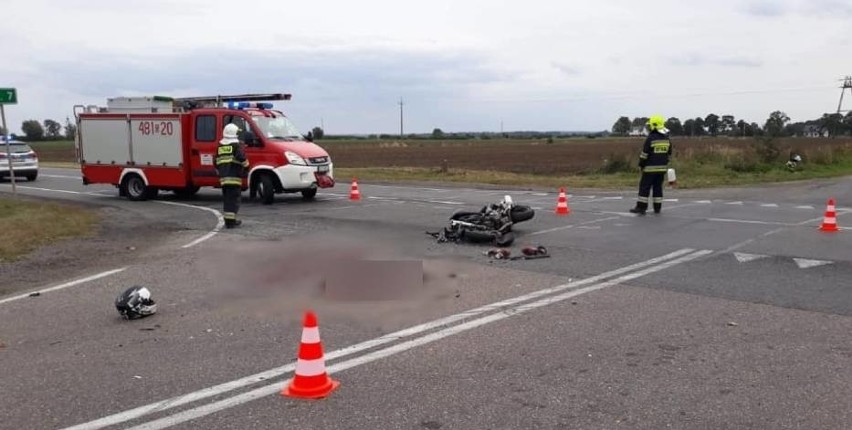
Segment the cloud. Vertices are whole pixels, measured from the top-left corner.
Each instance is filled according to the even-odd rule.
[[[815,13],[820,15],[824,15],[838,17],[852,17],[852,2],[845,0],[811,0],[806,3],[804,8],[807,13]]]
[[[761,17],[779,17],[785,15],[787,11],[787,7],[782,1],[758,0],[753,0],[745,3],[745,8],[744,12],[749,15]]]
[[[715,57],[692,53],[670,58],[669,62],[674,65],[678,66],[697,67],[713,66],[726,67],[753,68],[758,68],[763,66],[763,62],[757,58],[739,57]]]
[[[553,61],[555,62],[551,62],[551,66],[555,68],[564,74],[571,76],[575,76],[580,74],[583,72],[579,66],[573,64],[569,64]]]

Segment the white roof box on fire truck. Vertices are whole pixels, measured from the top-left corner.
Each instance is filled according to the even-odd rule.
[[[158,96],[146,97],[148,96],[141,96],[137,97],[116,97],[107,99],[107,112],[112,113],[174,113],[174,99],[170,97]]]

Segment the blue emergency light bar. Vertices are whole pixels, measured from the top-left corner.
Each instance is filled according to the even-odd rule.
[[[230,109],[243,109],[248,108],[269,109],[273,109],[273,103],[251,102],[243,102],[231,101],[226,103],[226,107]]]

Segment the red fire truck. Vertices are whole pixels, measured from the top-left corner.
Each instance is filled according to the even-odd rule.
[[[119,97],[108,99],[106,107],[76,105],[74,109],[77,125],[75,144],[84,184],[111,184],[119,188],[119,195],[132,200],[143,200],[156,197],[159,191],[171,191],[183,197],[193,196],[202,187],[220,187],[214,160],[224,126],[230,123],[238,125],[250,167],[247,176],[243,181],[243,190],[249,190],[251,198],[259,197],[264,204],[272,204],[277,193],[301,193],[304,199],[313,199],[319,188],[334,187],[333,166],[328,153],[303,135],[283,113],[273,109],[272,100],[290,100],[291,94],[247,94],[243,95],[181,98],[160,97]]]

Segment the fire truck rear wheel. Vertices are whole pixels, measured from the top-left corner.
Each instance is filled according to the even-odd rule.
[[[139,201],[146,200],[150,193],[143,179],[138,174],[129,174],[124,179],[122,183],[123,193],[130,201]]]
[[[258,186],[258,193],[261,200],[263,204],[268,205],[274,203],[275,189],[275,182],[272,176],[269,174],[263,173],[265,174],[261,174]]]

